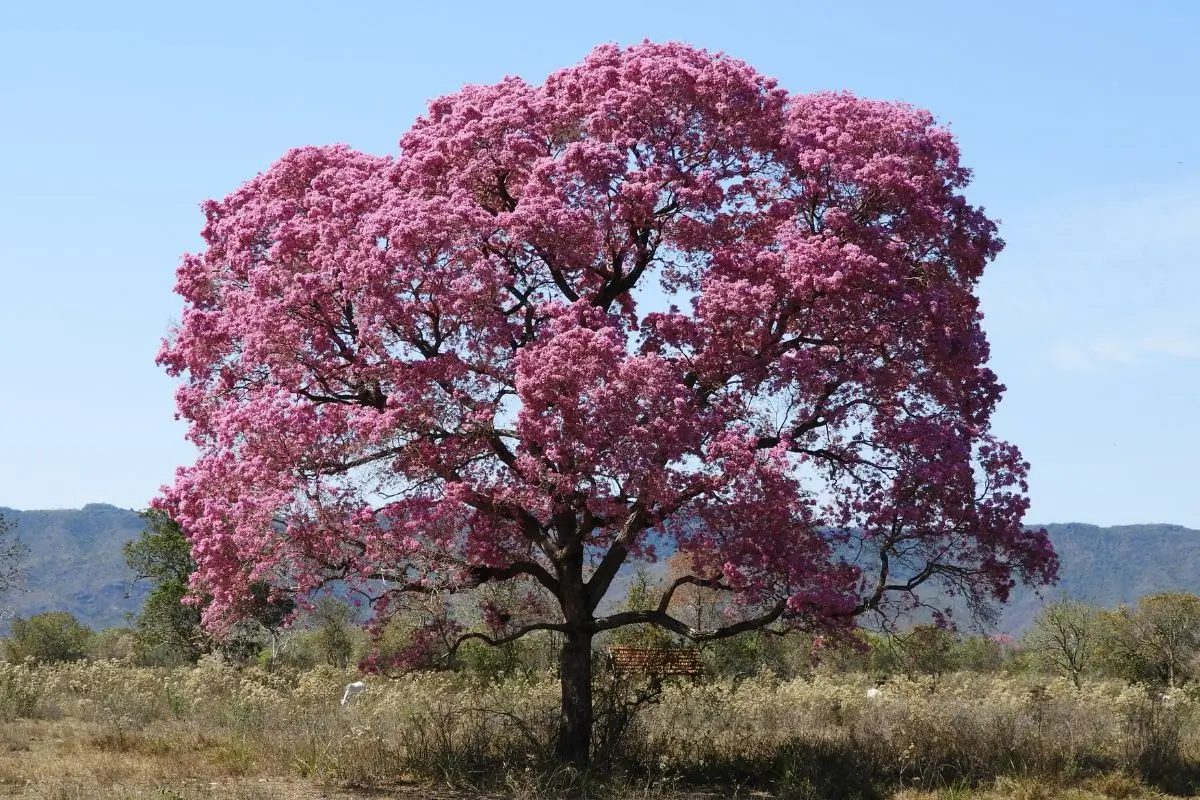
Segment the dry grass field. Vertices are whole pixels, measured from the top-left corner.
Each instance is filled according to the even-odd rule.
[[[1148,797],[1191,794],[1200,765],[1200,699],[1181,692],[1168,702],[1115,682],[1090,684],[1080,691],[1064,683],[971,674],[888,682],[879,698],[866,697],[867,677],[816,675],[807,680],[779,681],[765,675],[738,683],[677,683],[631,718],[622,708],[629,694],[601,680],[598,734],[602,750],[595,776],[583,776],[548,765],[558,687],[550,678],[484,682],[450,674],[368,679],[369,688],[345,709],[339,705],[342,686],[354,675],[324,667],[306,672],[236,669],[208,657],[196,669],[141,669],[104,661],[43,666],[0,664],[0,796],[35,798],[229,798],[233,800],[394,797],[419,798],[607,796],[612,797],[741,797],[1032,800]]]

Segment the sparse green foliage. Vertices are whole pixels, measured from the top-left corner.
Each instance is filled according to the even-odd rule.
[[[107,660],[128,661],[132,659],[135,639],[135,631],[129,628],[119,627],[110,627],[93,633],[88,643],[87,656],[89,660]]]
[[[281,629],[295,609],[295,602],[291,597],[284,595],[272,595],[271,588],[264,582],[257,582],[250,585],[251,598],[242,607],[243,619],[233,626],[225,637],[214,642],[214,647],[234,664],[246,664],[263,654],[267,665],[272,665],[278,656],[278,637]]]
[[[1069,678],[1077,688],[1081,687],[1083,677],[1096,666],[1103,629],[1102,611],[1097,607],[1070,600],[1062,600],[1045,605],[1035,619],[1033,627],[1025,636],[1023,646],[1036,667]]]
[[[1197,661],[1200,656],[1200,596],[1181,592],[1168,592],[1141,598],[1135,608],[1123,606],[1115,611],[1105,613],[1104,658],[1111,672],[1131,682],[1176,688],[1196,677]]]
[[[662,590],[658,580],[645,569],[639,568],[635,573],[627,588],[626,596],[620,607],[620,611],[644,611],[658,606]],[[678,638],[661,627],[649,625],[635,625],[617,629],[611,636],[611,642],[642,647],[669,647]]]
[[[786,637],[773,634],[767,629],[700,644],[699,649],[703,655],[706,673],[713,676],[747,676],[765,668],[782,677],[791,677],[805,670],[811,660],[812,636],[795,633]],[[676,587],[668,607],[673,615],[695,630],[710,630],[721,625],[730,606],[729,595],[719,590],[693,582]],[[632,604],[641,603],[642,608],[657,604],[662,586],[648,584],[646,578],[640,576],[631,586],[626,602],[627,610],[638,610]],[[688,554],[677,552],[668,559],[667,584],[695,572],[693,560]],[[676,637],[664,637],[660,631],[657,639],[669,641]],[[651,646],[660,646],[652,641]]]
[[[344,669],[348,664],[354,651],[355,640],[352,631],[355,627],[352,622],[352,610],[348,604],[332,596],[323,596],[318,599],[311,615],[314,632],[314,644],[326,664]]]
[[[701,650],[703,655],[706,672],[714,676],[742,677],[754,674],[764,667],[771,668],[778,672],[792,672],[792,670],[785,670],[777,657],[779,641],[772,641],[767,634],[756,632],[748,632],[738,636],[706,644]]]
[[[940,675],[957,669],[957,637],[953,631],[931,624],[922,624],[913,627],[909,632],[891,637],[890,646],[877,652],[881,666],[888,672],[901,672],[909,676],[922,675]]]
[[[85,657],[92,632],[86,627],[80,624],[71,613],[64,611],[52,611],[34,615],[26,619],[18,616],[13,620],[10,637],[5,643],[6,659],[11,662],[19,662],[30,658],[40,663],[48,663],[78,660]]]
[[[723,620],[724,612],[728,609],[730,602],[727,594],[717,589],[697,584],[685,584],[678,587],[672,596],[669,608],[676,617],[696,630],[709,630],[719,625]],[[677,552],[668,559],[667,581],[671,582],[694,572],[693,561],[687,553]]]

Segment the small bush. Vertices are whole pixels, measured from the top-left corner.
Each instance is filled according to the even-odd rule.
[[[92,633],[89,628],[80,624],[71,613],[64,611],[53,611],[31,616],[27,620],[17,616],[12,622],[10,638],[5,641],[6,659],[11,662],[20,662],[27,659],[47,663],[78,660],[86,657]]]
[[[0,662],[0,721],[10,721],[18,718],[35,716],[42,696],[42,687],[35,669],[26,664],[18,665]]]

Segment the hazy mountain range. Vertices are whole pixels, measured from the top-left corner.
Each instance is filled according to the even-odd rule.
[[[95,629],[126,624],[126,614],[136,614],[149,588],[144,582],[132,588],[122,549],[124,543],[137,538],[145,526],[136,512],[104,504],[90,504],[81,509],[21,511],[0,507],[0,515],[16,525],[13,533],[27,546],[25,591],[14,591],[0,601],[0,606],[24,616],[52,610],[69,610],[82,622]],[[0,627],[7,629],[7,620],[1,620]]]
[[[63,608],[94,629],[124,624],[129,615],[136,614],[149,587],[144,583],[131,587],[121,545],[138,537],[144,526],[137,512],[104,504],[90,504],[78,510],[19,511],[0,507],[0,514],[17,524],[15,534],[29,546],[27,591],[13,593],[0,604],[24,616]],[[1143,595],[1166,590],[1200,591],[1200,531],[1169,524],[1128,525],[1104,528],[1078,523],[1046,525],[1063,565],[1059,585],[1042,590],[1042,599],[1029,590],[1018,589],[1000,617],[999,630],[1017,633],[1029,624],[1043,600],[1066,596],[1108,607],[1134,602]],[[623,591],[623,581],[612,590]]]

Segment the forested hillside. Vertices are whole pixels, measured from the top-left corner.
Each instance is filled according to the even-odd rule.
[[[52,610],[71,611],[79,621],[95,629],[125,624],[127,613],[137,613],[147,586],[134,587],[135,593],[128,597],[129,577],[122,551],[122,544],[136,538],[145,526],[136,512],[104,504],[88,504],[83,509],[20,511],[0,507],[0,514],[16,523],[14,534],[28,546],[26,591],[13,592],[6,603],[23,617]],[[8,629],[6,620],[0,623],[0,632]]]
[[[1061,562],[1060,580],[1057,585],[1041,591],[1044,598],[1051,599],[1066,597],[1110,608],[1120,604],[1133,604],[1142,596],[1168,590],[1200,592],[1200,531],[1172,524],[1150,524],[1101,527],[1081,523],[1045,524]],[[1030,624],[1041,602],[1031,591],[1018,589],[1001,616],[1000,628],[1007,632],[1018,632]]]
[[[147,587],[141,586],[128,598],[129,576],[120,547],[140,534],[144,524],[136,512],[104,504],[90,504],[79,510],[18,511],[0,507],[0,514],[17,523],[16,535],[29,546],[28,592],[16,592],[8,601],[22,616],[63,608],[94,629],[123,624],[127,614],[137,612]],[[1062,563],[1060,584],[1041,592],[1047,600],[1064,596],[1107,607],[1136,602],[1140,596],[1167,590],[1200,591],[1200,531],[1170,524],[1155,524],[1101,527],[1079,523],[1046,525]],[[1001,616],[999,630],[1016,633],[1024,629],[1031,621],[1042,601],[1032,592],[1019,588]]]

